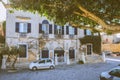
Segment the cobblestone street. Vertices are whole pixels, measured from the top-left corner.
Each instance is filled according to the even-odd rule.
[[[54,70],[45,70],[31,71],[27,69],[20,69],[16,72],[11,72],[13,73],[5,71],[0,71],[0,80],[99,80],[99,74],[104,71],[108,70],[118,65],[118,63],[96,63],[92,64],[88,64],[78,65],[79,64],[72,65],[66,66],[68,65],[61,66],[63,65],[57,66],[56,67]]]

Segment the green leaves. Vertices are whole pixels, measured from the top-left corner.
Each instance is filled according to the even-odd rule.
[[[104,22],[109,21],[110,24],[109,25],[112,24],[112,20],[115,19],[119,20],[114,22],[115,25],[120,25],[120,8],[119,3],[120,5],[120,0],[28,0],[30,1],[26,0],[9,0],[11,1],[11,5],[13,8],[25,10],[29,11],[34,13],[37,12],[41,15],[43,15],[47,17],[48,19],[52,20],[56,23],[60,25],[63,25],[68,22],[70,23],[71,22],[77,25],[78,28],[80,25],[80,23],[84,23],[86,25],[90,25],[91,27],[95,27],[93,26],[100,24],[98,25],[102,25],[102,27],[105,27],[105,24],[103,23]],[[79,9],[78,5],[80,5],[89,12],[93,13],[91,14],[97,16],[98,18],[102,20],[103,22],[100,23],[99,22],[99,21],[95,19],[86,13]],[[81,15],[74,14],[74,12],[77,12]],[[109,24],[106,24],[107,25]]]

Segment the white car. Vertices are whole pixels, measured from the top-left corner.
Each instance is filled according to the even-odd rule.
[[[33,62],[29,64],[29,69],[33,70],[42,69],[48,68],[53,69],[55,68],[54,61],[51,59],[41,59],[43,60],[38,60]]]
[[[104,72],[103,71],[100,75],[100,80],[120,80],[120,66],[119,66],[117,67],[116,67],[108,71]]]

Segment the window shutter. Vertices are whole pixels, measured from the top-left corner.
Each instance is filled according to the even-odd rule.
[[[84,35],[88,34],[87,33],[85,28],[84,31]]]
[[[17,32],[18,34],[19,30],[19,22],[16,22],[15,28],[15,32]]]
[[[69,26],[66,26],[66,34],[69,34]]]
[[[52,24],[50,24],[49,27],[49,34],[52,34]]]
[[[39,33],[42,33],[42,24],[39,24]]]
[[[62,35],[64,35],[64,26],[62,26]]]
[[[57,34],[57,25],[54,25],[54,34]]]
[[[74,30],[74,34],[77,35],[77,28],[75,26]]]
[[[28,23],[27,30],[28,33],[31,33],[31,23]]]

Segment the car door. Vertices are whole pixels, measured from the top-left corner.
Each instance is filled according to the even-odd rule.
[[[120,80],[120,77],[114,77],[113,80]]]
[[[46,61],[46,67],[49,68],[52,64],[52,60],[48,59]]]
[[[43,60],[39,61],[38,65],[39,63],[38,68],[41,69],[45,68],[45,60]]]

